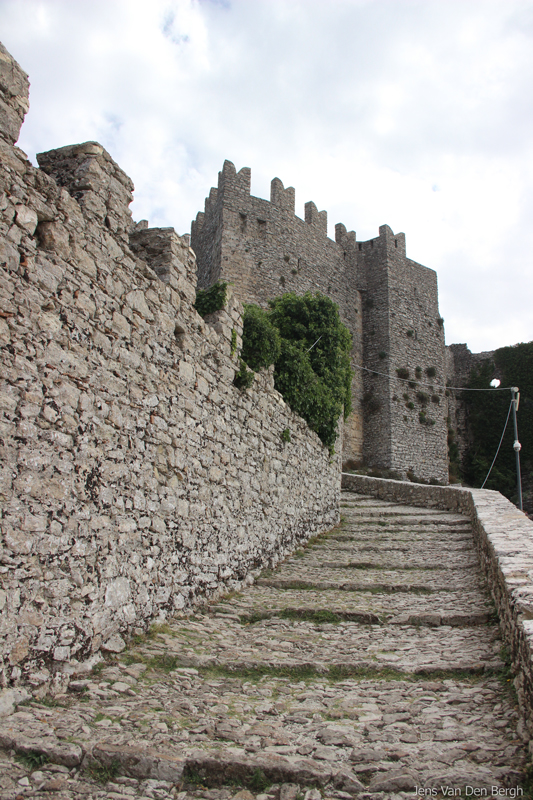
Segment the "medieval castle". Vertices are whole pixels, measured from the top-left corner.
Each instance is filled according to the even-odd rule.
[[[250,196],[250,172],[226,163],[188,240],[169,228],[152,228],[131,220],[132,182],[100,144],[92,141],[39,154],[37,169],[15,144],[28,106],[28,77],[0,44],[0,533],[0,686],[26,678],[38,693],[65,679],[82,662],[88,665],[102,651],[121,652],[126,634],[143,632],[151,621],[250,580],[264,565],[274,564],[312,535],[331,528],[339,518],[341,447],[332,459],[319,439],[274,390],[272,371],[261,372],[245,393],[233,386],[242,340],[242,302],[263,303],[285,291],[321,291],[335,300],[353,337],[354,412],[345,425],[342,460],[433,481],[447,482],[447,419],[455,414],[444,388],[456,354],[446,352],[434,272],[406,258],[404,236],[383,225],[377,238],[362,243],[338,224],[335,243],[326,236],[326,214],[308,202],[303,220],[294,215],[294,191],[274,179],[270,202]],[[224,309],[203,320],[194,309],[197,285],[205,288],[220,278],[233,284]]]
[[[372,468],[387,469],[405,477],[407,473],[424,480],[448,482],[447,430],[448,402],[445,391],[447,370],[443,323],[438,310],[437,273],[407,258],[404,233],[394,234],[386,224],[379,229],[379,237],[361,243],[342,223],[335,226],[336,241],[327,237],[327,214],[310,201],[305,206],[305,220],[295,216],[295,189],[285,187],[277,177],[272,181],[270,202],[250,195],[250,169],[244,168],[237,173],[233,164],[226,161],[218,181],[192,226],[191,245],[197,257],[198,286],[205,289],[219,279],[232,283],[241,302],[266,305],[269,299],[290,290],[299,293],[320,291],[330,297],[339,305],[340,315],[352,334],[354,375],[352,389],[354,411],[345,423],[342,450],[344,466],[365,465]]]

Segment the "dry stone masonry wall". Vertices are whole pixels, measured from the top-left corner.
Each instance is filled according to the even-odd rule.
[[[38,170],[14,144],[27,104],[27,77],[3,48],[0,52],[0,334],[3,364],[0,377],[1,519],[0,562],[0,676],[4,685],[26,677],[38,692],[88,662],[101,650],[121,651],[125,634],[143,631],[153,619],[248,581],[255,570],[279,559],[298,542],[333,525],[337,520],[341,466],[273,388],[272,373],[261,374],[247,393],[232,386],[241,344],[241,305],[230,291],[226,308],[204,321],[195,311],[196,267],[194,252],[173,229],[151,229],[131,221],[132,182],[98,143],[90,142],[40,154]],[[291,442],[281,439],[288,428]]]

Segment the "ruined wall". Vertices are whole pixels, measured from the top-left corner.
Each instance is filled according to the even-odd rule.
[[[244,168],[237,173],[232,162],[225,162],[217,188],[212,188],[203,211],[192,225],[191,244],[198,257],[200,286],[207,287],[220,278],[231,282],[241,300],[265,305],[269,299],[288,291],[320,291],[337,302],[341,317],[352,333],[354,376],[352,390],[354,412],[345,423],[342,460],[346,466],[359,466],[363,458],[368,467],[392,469],[405,476],[409,470],[424,480],[448,481],[446,410],[443,386],[445,382],[444,333],[439,313],[436,273],[406,258],[404,234],[394,234],[388,226],[381,226],[379,238],[357,243],[355,234],[336,224],[336,242],[327,237],[327,215],[310,202],[305,205],[305,221],[295,216],[294,189],[285,187],[277,177],[272,181],[270,201],[250,196],[250,169]],[[395,370],[408,367],[415,386],[399,381]],[[369,370],[385,373],[385,377],[361,370],[362,366]],[[436,371],[431,379],[425,372],[429,367]]]
[[[129,209],[133,184],[101,146],[92,142],[40,154],[38,170],[13,143],[17,136],[12,118],[21,122],[28,82],[17,64],[1,50],[0,179],[0,336],[2,347],[0,384],[1,528],[0,551],[0,681],[5,684],[26,676],[37,687],[67,674],[76,664],[103,649],[121,651],[125,633],[145,631],[149,621],[249,579],[252,571],[277,560],[305,538],[337,522],[340,466],[273,388],[272,373],[259,375],[251,389],[242,394],[232,385],[243,331],[239,304],[230,293],[227,308],[205,321],[194,311],[196,272],[195,255],[173,229],[150,229],[132,222]],[[284,429],[290,430],[291,442],[280,439]],[[232,348],[232,330],[237,332],[237,348]]]
[[[237,173],[233,164],[227,160],[219,174],[218,188],[212,188],[205,204],[205,209],[192,224],[191,243],[198,259],[198,285],[204,289],[219,279],[231,282],[241,302],[267,306],[268,300],[292,290],[298,294],[320,291],[338,303],[341,318],[351,331],[353,339],[352,362],[362,364],[362,328],[361,299],[358,291],[355,264],[355,232],[347,232],[344,225],[336,225],[336,242],[327,237],[327,215],[325,211],[319,212],[313,202],[305,203],[305,220],[295,216],[295,193],[292,187],[285,189],[278,177],[272,180],[270,202],[250,195],[251,173],[247,167]],[[362,378],[357,370],[353,380],[354,411],[344,426],[343,458],[360,461],[362,457],[362,419],[358,399],[361,395]]]

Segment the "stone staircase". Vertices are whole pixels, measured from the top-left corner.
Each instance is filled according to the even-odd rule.
[[[518,716],[503,663],[497,622],[478,567],[468,520],[457,514],[413,508],[346,492],[342,493],[342,524],[297,551],[272,573],[264,573],[252,587],[193,614],[160,626],[87,678],[71,682],[69,694],[47,702],[30,702],[0,724],[0,798],[51,797],[63,800],[99,798],[208,798],[212,800],[317,800],[322,797],[412,798],[415,792],[429,796],[520,796],[526,749],[516,730]]]

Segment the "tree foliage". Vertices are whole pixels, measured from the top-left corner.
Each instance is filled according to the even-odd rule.
[[[280,336],[277,329],[270,320],[268,311],[253,305],[245,305],[243,320],[243,344],[241,356],[251,369],[256,371],[269,366],[278,360],[281,349]]]
[[[290,292],[269,302],[270,310],[246,308],[244,324],[242,358],[254,369],[275,364],[275,385],[291,408],[306,420],[310,427],[331,450],[338,435],[338,420],[343,411],[346,417],[351,411],[351,386],[352,372],[350,364],[351,335],[340,319],[337,305],[324,295],[307,292],[303,297]]]
[[[520,454],[525,490],[524,501],[533,477],[533,342],[502,348],[495,351],[493,360],[487,359],[473,372],[469,384],[471,388],[487,389],[492,378],[499,377],[502,387],[518,386],[520,390],[520,402],[517,414],[519,440],[523,446]],[[496,452],[511,400],[510,390],[489,392],[465,392],[468,412],[468,420],[472,441],[464,460],[464,477],[471,485],[480,486],[484,480]],[[512,500],[516,501],[517,492],[516,485],[515,456],[513,448],[514,434],[511,414],[501,448],[485,488],[498,490]]]

